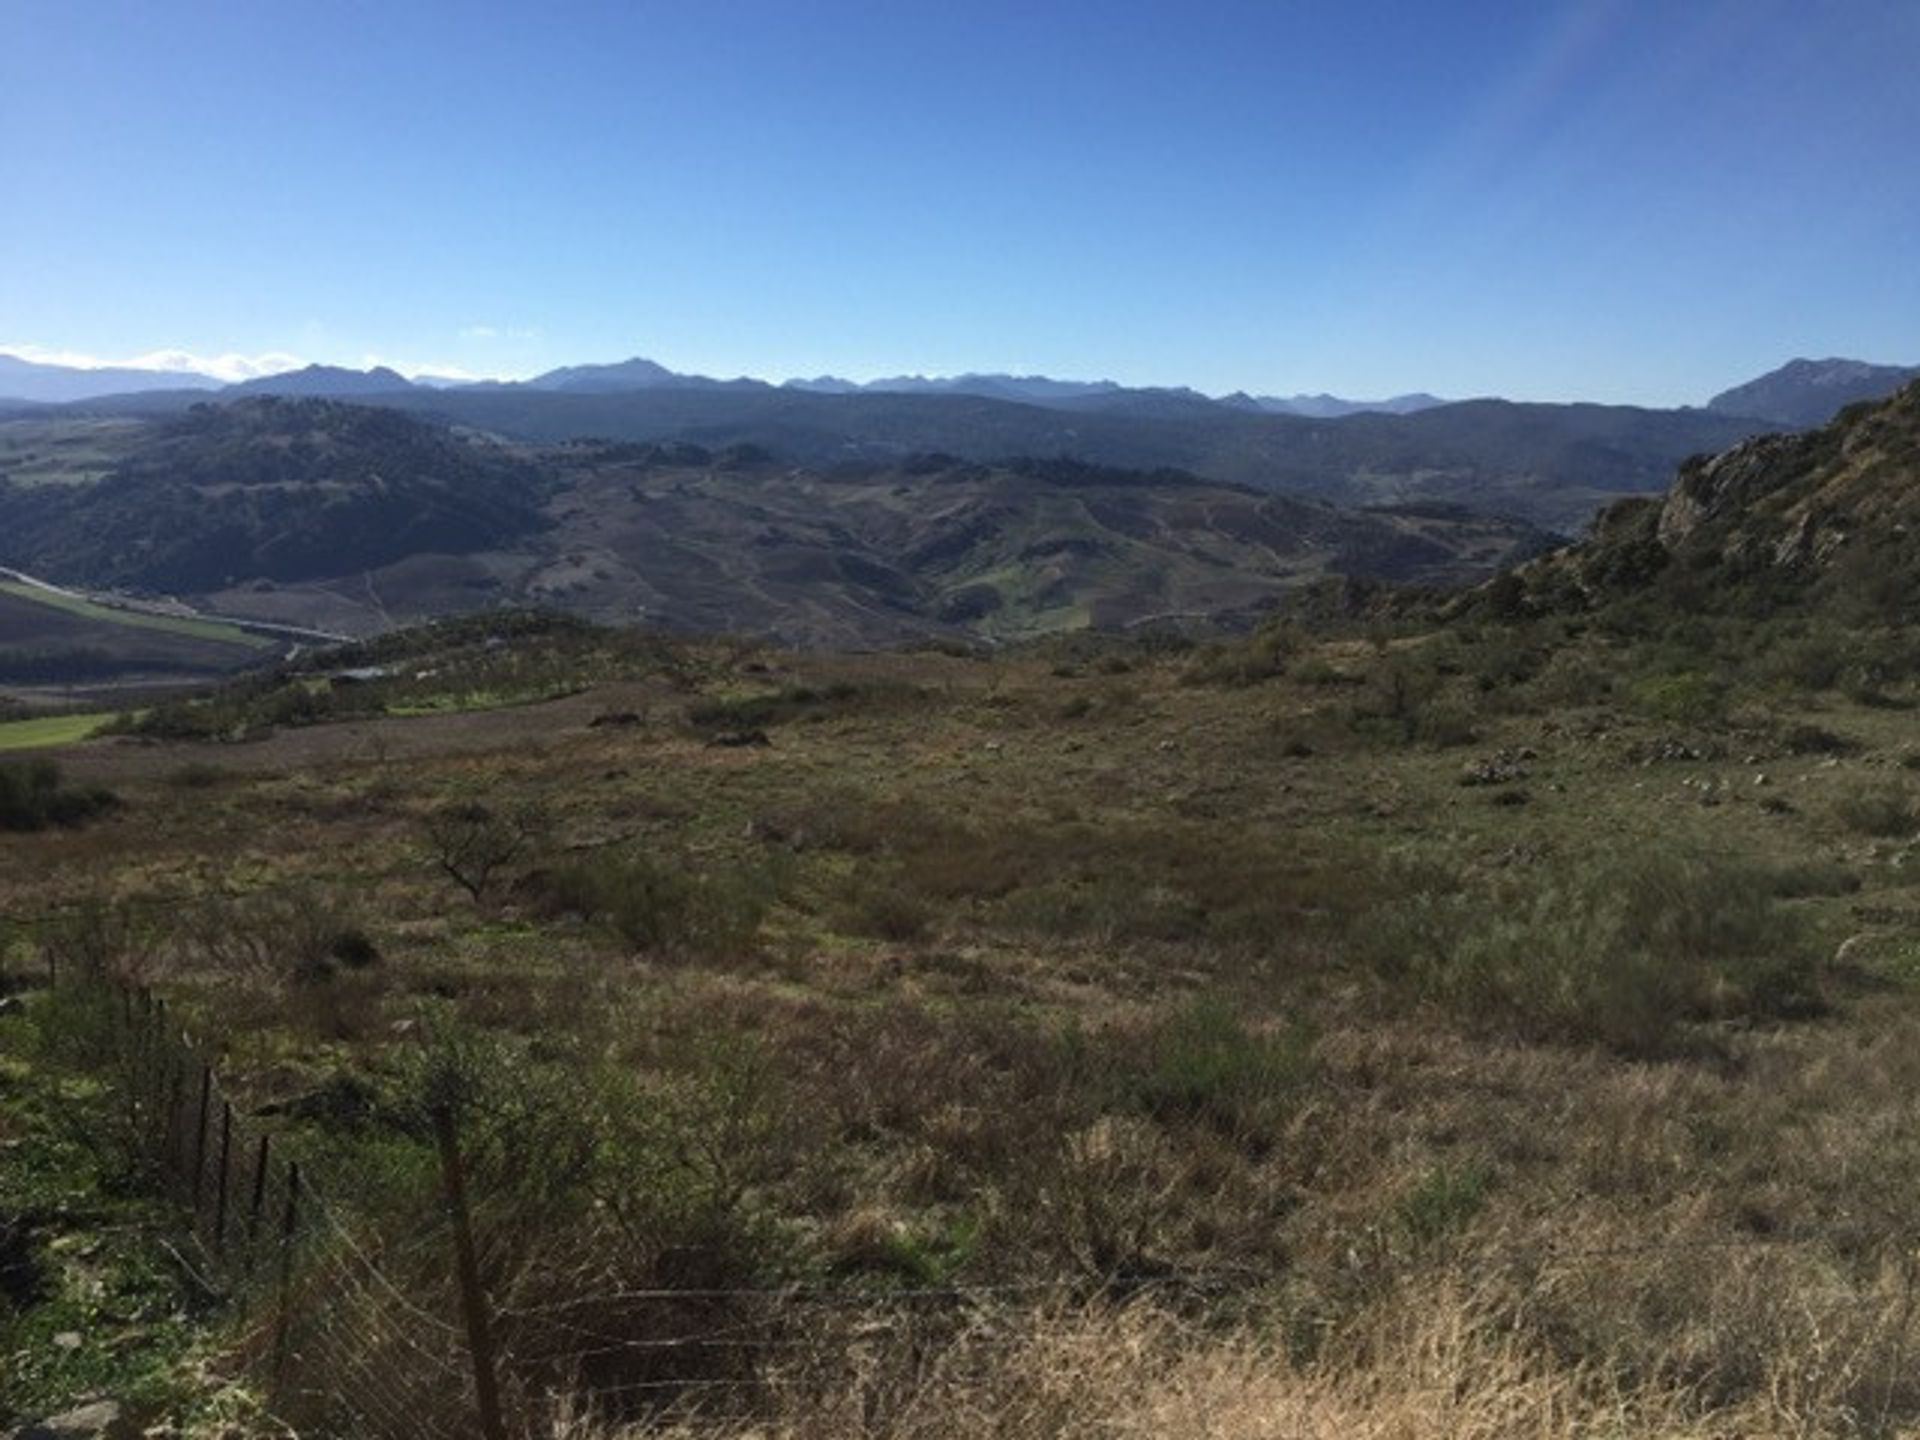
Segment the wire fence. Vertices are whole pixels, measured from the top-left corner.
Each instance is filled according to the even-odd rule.
[[[1009,1356],[1032,1339],[1010,1316],[1010,1302],[1075,1301],[1100,1289],[1083,1276],[960,1286],[892,1286],[883,1293],[828,1286],[621,1284],[599,1275],[566,1292],[488,1284],[501,1270],[486,1223],[475,1223],[456,1109],[439,1107],[398,1168],[348,1151],[326,1155],[282,1115],[249,1111],[231,1095],[211,1057],[150,989],[81,966],[48,970],[50,1024],[59,1027],[68,1053],[83,1058],[111,1083],[126,1146],[153,1187],[178,1203],[186,1259],[199,1285],[236,1318],[233,1366],[261,1381],[275,1414],[304,1435],[427,1440],[477,1435],[489,1440],[534,1433],[557,1412],[626,1420],[662,1411],[744,1410],[766,1395],[767,1380],[886,1351],[896,1372],[909,1376],[944,1355]],[[1525,1259],[1560,1264],[1676,1252],[1767,1250],[1821,1242],[1824,1237],[1788,1231],[1715,1241],[1699,1237],[1589,1248],[1527,1245]],[[1916,1270],[1908,1262],[1900,1327],[1915,1303]],[[1178,1278],[1131,1286],[1179,1300]],[[1889,1308],[1885,1291],[1859,1297],[1859,1304]]]
[[[472,1433],[446,1420],[469,1406],[472,1368],[461,1334],[429,1305],[409,1300],[356,1233],[358,1221],[335,1202],[283,1129],[235,1104],[205,1050],[176,1023],[165,1000],[146,988],[54,969],[51,1001],[65,1050],[91,1059],[112,1084],[128,1153],[154,1189],[178,1204],[194,1282],[241,1319],[233,1355],[239,1367],[264,1377],[277,1413],[323,1433],[429,1437]]]
[[[89,966],[48,967],[45,978],[63,1053],[92,1067],[112,1086],[121,1137],[150,1187],[179,1205],[183,1262],[208,1299],[237,1317],[232,1365],[262,1382],[274,1414],[302,1433],[387,1440],[519,1435],[556,1410],[620,1420],[672,1407],[682,1411],[753,1402],[772,1363],[884,1341],[922,1347],[963,1334],[977,1348],[996,1344],[979,1317],[1005,1299],[1085,1291],[1085,1280],[894,1288],[883,1295],[797,1286],[590,1286],[575,1294],[496,1304],[481,1280],[493,1257],[463,1195],[464,1165],[452,1107],[434,1112],[436,1175],[318,1154],[283,1112],[250,1111],[230,1093],[209,1051],[180,1025],[163,996]]]

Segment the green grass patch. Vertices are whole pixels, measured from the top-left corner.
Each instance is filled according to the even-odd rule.
[[[76,743],[91,737],[112,717],[101,713],[83,713],[0,722],[0,752],[35,749]]]
[[[152,614],[121,609],[11,581],[0,581],[0,592],[28,602],[41,604],[87,619],[133,628],[155,630],[213,642],[231,644],[252,650],[274,649],[276,642],[227,623]]]
[[[382,713],[399,718],[475,712],[543,703],[578,693],[586,686],[566,683],[517,691],[479,690],[441,693],[386,705]]]
[[[8,1157],[0,1169],[0,1246],[8,1263],[0,1319],[0,1427],[63,1410],[95,1395],[110,1394],[136,1413],[151,1414],[181,1406],[191,1382],[182,1363],[206,1334],[202,1299],[163,1244],[173,1219],[165,1203],[144,1197],[126,1161],[104,1137],[116,1134],[112,1093],[46,1062],[34,1006],[26,1015],[0,1019],[0,1143]]]

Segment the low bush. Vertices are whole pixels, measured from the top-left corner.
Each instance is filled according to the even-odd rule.
[[[1171,1013],[1143,1038],[1138,1049],[1140,1068],[1131,1083],[1138,1103],[1152,1116],[1170,1124],[1200,1121],[1232,1139],[1263,1144],[1274,1138],[1314,1072],[1312,1039],[1305,1027],[1293,1026],[1270,1030],[1254,1029],[1234,1006],[1219,997],[1202,997]]]
[[[1904,784],[1892,783],[1879,787],[1863,781],[1836,797],[1833,806],[1834,814],[1843,826],[1860,835],[1877,838],[1903,838],[1920,830],[1920,809],[1913,794]]]
[[[1399,899],[1380,906],[1355,929],[1356,946],[1387,983],[1476,1023],[1509,1026],[1527,1036],[1597,1042],[1637,1054],[1670,1048],[1681,1024],[1689,1020],[1791,1016],[1819,1007],[1814,954],[1795,916],[1778,905],[1777,880],[1766,870],[1689,855],[1643,855],[1498,882],[1468,882],[1441,869],[1407,874]]]
[[[1434,1166],[1400,1197],[1395,1212],[1403,1228],[1417,1244],[1430,1245],[1465,1227],[1485,1206],[1492,1186],[1493,1172],[1482,1163],[1469,1162]]]
[[[1791,755],[1834,755],[1851,753],[1859,748],[1856,742],[1814,723],[1799,723],[1790,727],[1782,738],[1783,745]]]
[[[1725,719],[1728,689],[1722,680],[1699,672],[1654,675],[1641,679],[1631,687],[1631,699],[1636,708],[1652,718],[1676,724],[1702,725]]]
[[[57,765],[44,759],[18,764],[0,764],[0,830],[30,832],[80,824],[115,808],[119,803],[114,793],[102,787],[68,785]]]
[[[1182,673],[1182,679],[1188,684],[1245,687],[1282,676],[1306,646],[1306,636],[1291,623],[1283,621],[1265,624],[1244,640],[1209,643],[1196,651]]]
[[[934,913],[924,898],[902,884],[898,875],[888,871],[859,873],[848,883],[835,914],[836,923],[849,934],[898,942],[917,940],[925,936],[931,927]]]
[[[702,868],[643,854],[607,852],[542,873],[537,883],[548,909],[555,913],[572,913],[601,924],[638,952],[677,958],[736,958],[752,951],[765,917],[777,897],[778,885],[766,868],[713,864]]]
[[[1838,896],[1857,893],[1862,883],[1860,875],[1843,864],[1815,858],[1774,867],[1767,875],[1768,888],[1773,895],[1783,899]]]

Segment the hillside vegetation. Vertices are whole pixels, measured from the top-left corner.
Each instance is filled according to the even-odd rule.
[[[273,1404],[297,1428],[388,1406],[410,1436],[473,1433],[465,1392],[429,1384],[399,1334],[459,1336],[429,1110],[457,1108],[508,1396],[527,1434],[827,1437],[1413,1435],[1897,1436],[1920,1425],[1912,1195],[1920,1183],[1920,753],[1912,736],[1914,631],[1894,610],[1836,668],[1813,665],[1851,601],[1847,551],[1896,524],[1913,482],[1910,393],[1811,435],[1692,465],[1626,552],[1617,532],[1443,604],[1337,582],[1243,637],[1063,636],[994,653],[806,654],[516,613],[389,635],[142,716],[61,756],[19,793],[115,796],[43,833],[0,836],[0,892],[16,985],[48,969],[151,982],[220,1059],[225,1090],[304,1162],[331,1210],[304,1298],[298,1378]],[[68,1358],[1,1385],[0,1418],[73,1395],[83,1375],[134,1366],[161,1413],[191,1413],[218,1374],[249,1395],[244,1305],[158,1326],[111,1306]],[[0,1026],[18,1093],[87,1071],[77,1011],[56,991]],[[48,1294],[0,1315],[0,1345],[18,1348],[89,1280],[54,1266],[61,1222],[35,1215],[26,1245]],[[1777,556],[1815,514],[1805,560]]]
[[[391,412],[325,401],[268,399],[193,407],[83,487],[7,483],[0,491],[0,561],[47,577],[98,586],[196,593],[220,588],[235,579],[301,580],[376,567],[423,550],[455,554],[490,547],[539,527],[540,475],[535,469],[492,448],[459,442],[443,430]]]
[[[360,634],[439,615],[534,603],[609,621],[637,619],[686,631],[749,630],[799,644],[886,644],[933,636],[1006,640],[1072,629],[1250,622],[1302,584],[1335,574],[1427,585],[1466,583],[1547,546],[1549,537],[1527,525],[1446,505],[1406,503],[1358,511],[1162,470],[1130,470],[1063,459],[972,462],[947,454],[806,468],[759,448],[581,442],[541,450],[511,448],[382,410],[322,400],[255,399],[194,411],[126,447],[95,480],[41,429],[15,447],[14,479],[0,484],[0,558],[41,575],[100,588],[183,593],[220,613]],[[55,484],[53,460],[76,467]]]
[[[1499,587],[1501,604],[1612,615],[1719,617],[1751,629],[1751,622],[1824,620],[1869,627],[1903,622],[1913,603],[1920,558],[1920,494],[1912,480],[1920,460],[1920,382],[1887,399],[1849,408],[1831,425],[1804,434],[1757,438],[1715,456],[1689,460],[1664,498],[1621,502],[1597,520],[1593,541],[1525,567]]]

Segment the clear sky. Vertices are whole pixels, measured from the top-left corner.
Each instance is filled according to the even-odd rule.
[[[623,3],[0,0],[0,348],[119,361],[172,349],[244,367],[261,356],[510,376],[641,353],[679,370],[772,377],[998,370],[1262,393],[1407,391],[1689,404],[1799,354],[1920,363],[1920,0],[1516,0],[1512,3],[1060,0],[627,0]]]

